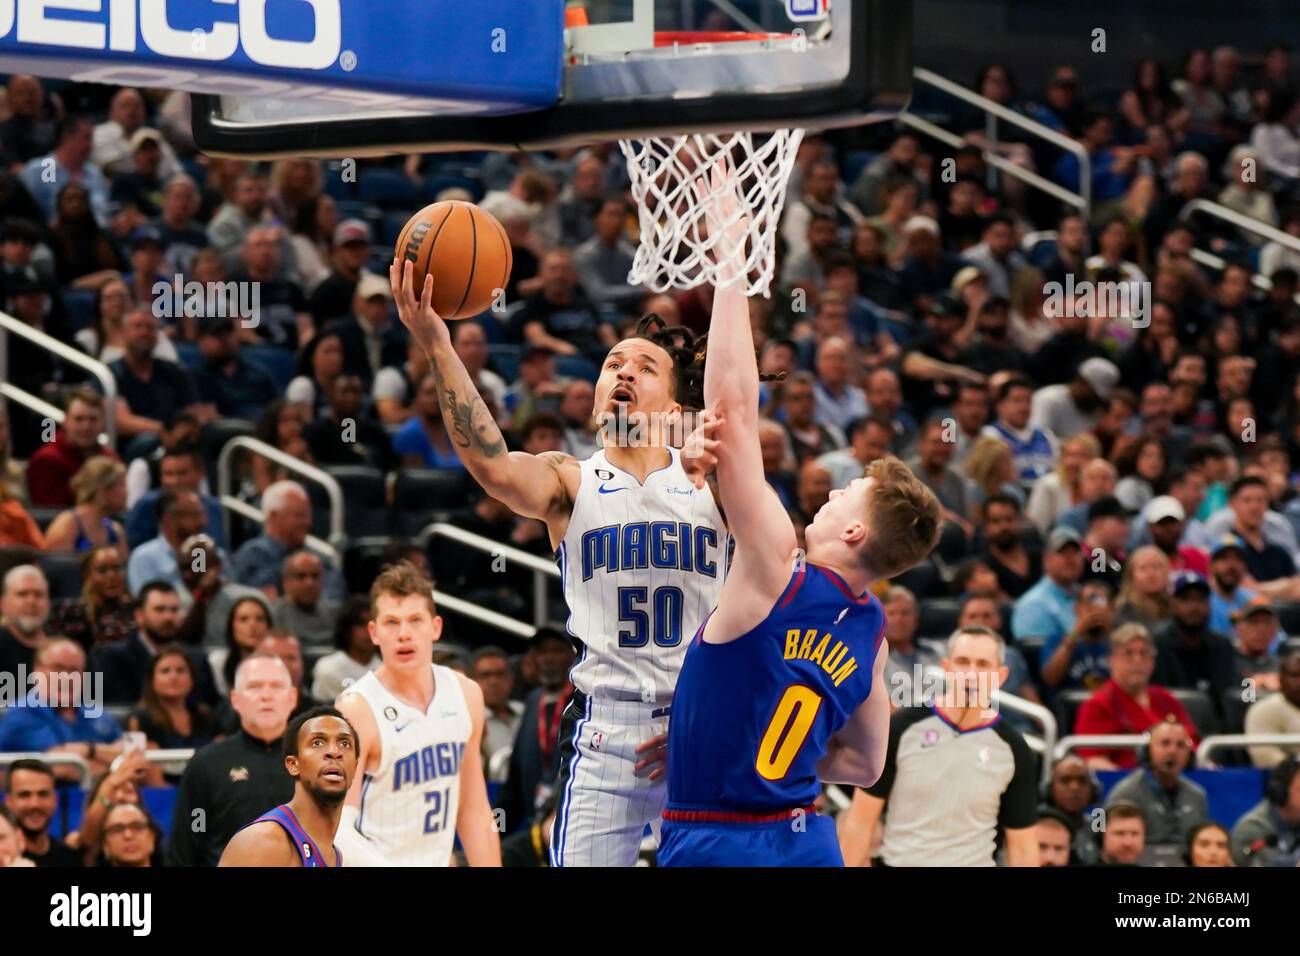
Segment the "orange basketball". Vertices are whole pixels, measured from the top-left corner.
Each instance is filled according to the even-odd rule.
[[[467,319],[487,311],[506,287],[512,268],[512,250],[505,230],[495,218],[475,205],[460,201],[443,201],[427,206],[412,217],[399,235],[396,246],[396,258],[414,263],[415,294],[422,295],[425,275],[431,277],[433,284],[432,304],[438,315],[447,320]]]

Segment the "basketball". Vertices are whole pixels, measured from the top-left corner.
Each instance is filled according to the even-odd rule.
[[[512,250],[504,228],[493,216],[475,205],[461,201],[443,201],[425,207],[409,220],[399,235],[396,246],[396,258],[414,263],[415,294],[422,295],[426,275],[433,280],[432,306],[439,316],[447,320],[467,319],[487,311],[508,282],[512,267]]]

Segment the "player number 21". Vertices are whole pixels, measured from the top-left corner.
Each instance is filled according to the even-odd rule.
[[[425,793],[424,797],[426,804],[432,803],[432,807],[426,814],[424,832],[428,834],[441,832],[447,826],[449,809],[451,804],[451,791],[447,790],[434,790]]]
[[[618,635],[619,647],[646,647],[652,625],[654,642],[657,646],[670,647],[680,644],[682,639],[683,613],[683,591],[676,586],[663,586],[655,590],[650,602],[647,587],[624,587],[618,589],[619,624],[632,624],[630,629],[620,628]],[[644,608],[647,603],[653,604],[649,611]]]
[[[791,685],[784,693],[760,742],[755,770],[765,779],[775,781],[785,776],[808,735],[822,702],[822,697],[806,685]]]

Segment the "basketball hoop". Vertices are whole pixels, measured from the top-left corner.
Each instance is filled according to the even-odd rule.
[[[693,288],[706,283],[718,284],[721,270],[737,277],[724,284],[743,281],[745,295],[767,297],[775,274],[775,242],[789,179],[805,131],[787,128],[770,134],[741,131],[621,140],[640,224],[640,244],[628,280],[657,293]],[[681,47],[787,39],[778,35],[745,33],[657,33],[656,47]],[[717,195],[699,188],[698,181],[709,182],[711,168],[723,160],[732,169],[739,206],[728,221],[720,215]],[[748,239],[728,253],[723,252],[721,232],[743,218],[748,218]],[[723,227],[710,232],[710,222]]]

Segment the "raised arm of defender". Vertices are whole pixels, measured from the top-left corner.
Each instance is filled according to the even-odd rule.
[[[566,518],[579,480],[579,468],[573,457],[553,452],[538,456],[508,451],[502,435],[463,364],[453,348],[447,323],[432,308],[432,279],[425,279],[422,296],[415,297],[413,264],[395,259],[389,273],[402,322],[428,355],[437,381],[444,422],[460,459],[475,480],[488,494],[504,503],[518,514],[547,521]]]
[[[721,496],[727,505],[729,529],[737,541],[736,561],[729,575],[740,572],[763,592],[783,589],[789,574],[789,557],[796,544],[794,526],[765,478],[758,435],[759,411],[759,374],[747,302],[741,282],[727,282],[729,271],[723,271],[714,298],[704,382],[705,405],[724,419],[717,433],[717,478]],[[743,219],[730,223],[711,223],[711,228],[722,229],[731,248],[744,241],[749,231]],[[713,191],[734,190],[723,170],[713,168],[712,185]],[[732,218],[737,202],[733,191],[720,207],[723,219]]]

